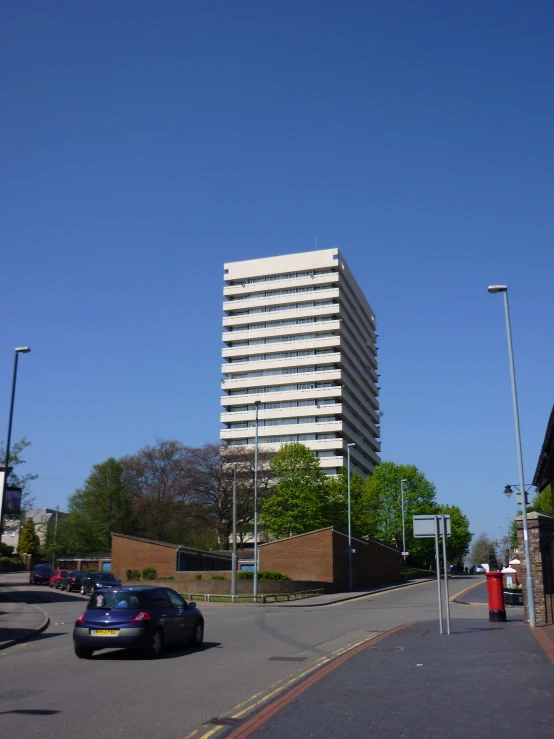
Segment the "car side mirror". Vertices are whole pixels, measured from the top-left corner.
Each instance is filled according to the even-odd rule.
[[[196,607],[196,602],[189,602],[188,604],[188,608],[191,609]]]

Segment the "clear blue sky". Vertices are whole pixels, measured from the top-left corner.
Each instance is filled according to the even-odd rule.
[[[510,290],[527,480],[531,480],[554,396],[552,338],[554,255],[554,98],[552,94],[554,7],[549,1],[433,2],[209,2],[94,1],[4,3],[0,11],[3,81],[1,135],[2,328],[0,338],[0,410],[6,427],[13,347],[29,343],[33,353],[21,358],[14,435],[33,440],[27,467],[42,477],[33,484],[37,506],[62,506],[95,463],[132,452],[162,436],[195,445],[218,438],[223,262],[309,250],[339,246],[378,317],[383,420],[382,459],[416,464],[436,483],[440,501],[458,504],[469,514],[473,531],[494,534],[516,508],[501,495],[504,485],[518,480],[502,296],[488,296],[487,284],[508,283]]]

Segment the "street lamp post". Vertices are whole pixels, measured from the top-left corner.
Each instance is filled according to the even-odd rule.
[[[401,479],[401,495],[402,517],[402,526],[403,548],[402,552],[403,560],[404,579],[406,582],[406,544],[405,521],[405,513],[404,490],[404,484],[409,481],[405,479]]]
[[[6,444],[4,466],[0,504],[0,537],[3,527],[4,503],[9,471],[9,463],[11,438],[16,384],[17,379],[18,359],[20,353],[30,353],[30,348],[25,346],[15,348],[14,366],[13,373],[11,396]]]
[[[527,516],[525,501],[525,489],[520,429],[517,393],[510,317],[508,297],[508,289],[506,285],[496,285],[487,287],[490,294],[503,293],[509,356],[514,414],[519,473],[520,481],[520,487],[524,497],[524,503],[522,507],[522,511],[524,546],[526,565],[526,581],[528,602],[529,626],[533,628],[536,626],[533,582],[532,578]]]
[[[233,477],[232,500],[232,578],[231,589],[232,601],[236,601],[237,591],[237,465],[235,461],[233,464]]]
[[[349,443],[347,446],[347,493],[348,515],[348,552],[349,574],[349,590],[351,593],[353,588],[352,569],[352,555],[351,520],[351,478],[350,455],[350,451],[351,447],[356,447],[355,443]]]
[[[253,592],[254,600],[257,601],[258,587],[258,433],[260,400],[255,400],[255,423],[254,478],[254,565]]]

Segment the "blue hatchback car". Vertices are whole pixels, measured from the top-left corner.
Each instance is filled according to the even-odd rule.
[[[85,611],[75,622],[73,634],[75,654],[80,658],[90,658],[95,650],[114,648],[140,649],[145,656],[152,658],[158,657],[166,645],[182,645],[201,646],[204,634],[204,618],[194,602],[187,603],[176,591],[166,587],[130,586],[105,589],[93,593]]]

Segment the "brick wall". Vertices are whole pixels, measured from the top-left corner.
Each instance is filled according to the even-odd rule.
[[[352,540],[352,548],[356,550],[352,556],[352,573],[353,589],[358,590],[373,586],[395,582],[400,579],[400,570],[401,556],[398,551],[374,541],[368,541]],[[335,531],[333,537],[334,582],[337,591],[346,591],[349,587],[349,556],[345,551],[348,547],[348,537]]]
[[[554,623],[554,518],[535,512],[527,514],[532,577],[535,605],[536,626],[540,626]],[[528,620],[528,600],[526,584],[527,568],[523,538],[523,522],[521,517],[517,517],[516,522],[521,565],[521,574],[520,578],[523,586],[525,619]]]
[[[126,578],[126,569],[135,569],[140,571],[144,568],[149,567],[156,569],[158,576],[175,575],[177,550],[175,547],[135,540],[113,534],[112,539],[112,572],[122,580]]]
[[[347,546],[348,542],[347,536],[330,528],[264,545],[259,547],[260,569],[280,571],[292,579],[333,584],[333,589],[339,592],[348,590],[349,582]],[[400,569],[401,557],[399,552],[374,541],[367,542],[355,539],[352,543],[356,553],[352,555],[353,589],[362,589],[376,585],[394,582],[400,579]]]
[[[330,528],[259,546],[259,570],[277,571],[287,575],[293,580],[333,583],[332,532]]]
[[[208,594],[217,595],[231,595],[231,579],[224,581],[205,579],[208,573],[202,572],[203,579],[199,581],[175,579],[169,581],[165,580],[144,582],[145,585],[157,585],[169,587],[181,593],[192,593],[196,595]],[[276,581],[258,580],[258,594],[270,594],[290,593],[321,588],[328,592],[332,592],[332,587],[327,583],[286,580]],[[238,580],[237,585],[237,591],[239,595],[251,595],[253,590],[253,582],[248,580]],[[128,582],[124,580],[124,584],[143,584],[143,581],[138,582]]]

